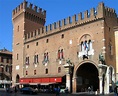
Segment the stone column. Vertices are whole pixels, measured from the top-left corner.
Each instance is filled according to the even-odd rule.
[[[104,86],[105,88],[105,82],[104,84],[105,80],[105,77],[106,73],[107,65],[102,64],[98,64],[99,72],[99,86],[100,94],[104,94],[105,93],[104,90],[105,92]]]
[[[70,93],[70,86],[71,88],[70,83],[71,79],[70,78],[70,74],[66,74],[66,88],[67,86]]]
[[[67,86],[70,93],[71,89],[71,77],[70,76],[72,72],[72,68],[73,66],[71,62],[69,61],[71,60],[67,60],[66,64],[64,66],[66,73],[66,88]]]
[[[102,84],[103,86],[102,81],[103,80],[102,76],[99,76],[99,90],[101,95],[103,90]]]
[[[77,77],[73,77],[72,82],[73,87],[72,90],[73,93],[76,93],[77,85],[76,86],[77,82]]]

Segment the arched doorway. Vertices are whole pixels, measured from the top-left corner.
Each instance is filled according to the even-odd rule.
[[[16,78],[16,83],[19,83],[20,77],[17,73]]]
[[[99,80],[98,75],[99,77],[98,72],[98,70],[94,64],[89,63],[85,63],[81,65],[80,65],[76,72],[77,80],[77,90],[75,91],[79,92],[83,92],[87,91],[88,87],[92,87],[90,88],[94,91],[98,91],[96,90],[99,89]]]

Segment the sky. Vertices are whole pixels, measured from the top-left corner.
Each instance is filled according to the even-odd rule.
[[[87,10],[90,10],[92,8],[97,8],[97,7],[100,2],[104,2],[105,6],[112,8],[114,8],[117,14],[118,14],[118,1],[116,0],[25,0],[27,1],[32,4],[37,6],[45,10],[46,10],[46,24],[44,25],[48,25],[63,19],[69,17],[69,16],[73,16],[75,14],[79,14],[77,13],[83,12]],[[10,51],[12,51],[13,34],[13,30],[12,17],[12,10],[14,9],[24,1],[24,0],[0,0],[0,49],[6,48],[7,49]]]

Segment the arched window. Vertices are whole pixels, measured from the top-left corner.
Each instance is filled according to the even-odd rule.
[[[63,57],[64,53],[63,55],[63,49],[61,49],[61,59],[65,58]]]
[[[26,60],[25,64],[28,65],[29,65],[29,57],[26,57],[26,58],[25,62]]]
[[[34,75],[36,75],[36,70],[34,70]]]
[[[58,50],[58,59],[60,59],[60,50]]]
[[[45,74],[48,74],[48,69],[46,67]]]
[[[61,73],[61,67],[58,67],[58,73]]]
[[[36,64],[40,61],[37,60],[39,59],[38,56],[39,55],[34,55],[34,64]]]
[[[64,59],[64,54],[63,49],[59,49],[61,50],[58,50],[58,54],[56,55],[58,55],[58,59],[61,59],[59,60]]]
[[[45,53],[44,54],[44,61],[47,62],[49,58],[48,53],[49,52]]]
[[[28,71],[26,71],[26,75],[28,75]]]

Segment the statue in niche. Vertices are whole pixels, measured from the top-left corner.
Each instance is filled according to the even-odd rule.
[[[101,52],[99,55],[99,62],[103,64],[105,64],[105,60],[103,54]]]

